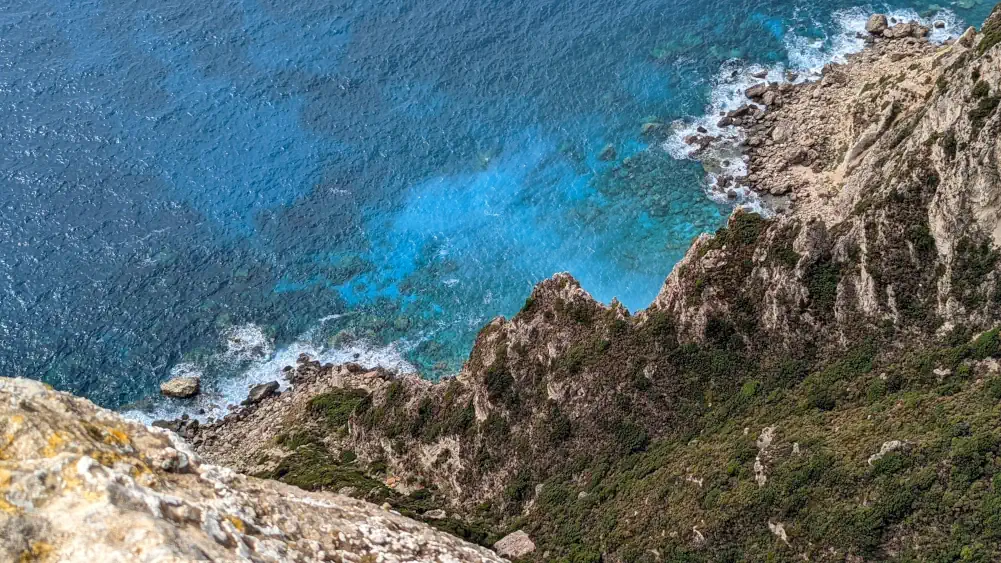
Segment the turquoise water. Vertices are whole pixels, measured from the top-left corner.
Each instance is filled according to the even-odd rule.
[[[0,373],[38,378],[116,408],[155,394],[157,383],[177,372],[201,372],[218,404],[304,350],[324,358],[389,364],[436,378],[457,371],[478,329],[496,315],[513,315],[539,279],[570,270],[601,301],[617,297],[634,311],[647,305],[694,236],[720,226],[734,203],[708,197],[702,165],[686,158],[675,133],[652,138],[639,134],[644,122],[688,124],[733,102],[750,65],[812,70],[859,45],[851,34],[874,8],[843,1],[697,2],[637,0],[614,3],[571,1],[474,2],[461,0],[320,2],[301,0],[10,0],[0,7],[0,278]],[[946,5],[941,11],[924,3],[899,2],[883,7],[948,20],[951,33],[964,21],[980,22],[990,9],[987,4]],[[610,143],[616,158],[598,158]]]

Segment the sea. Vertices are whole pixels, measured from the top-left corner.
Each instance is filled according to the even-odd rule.
[[[938,25],[932,39],[942,41],[987,17],[991,1],[857,3],[846,0],[618,0],[4,0],[0,12],[0,375],[34,378],[145,420],[184,413],[214,417],[245,396],[249,384],[272,380],[301,353],[330,362],[353,361],[438,379],[458,373],[479,329],[494,317],[515,315],[538,281],[568,270],[601,302],[615,298],[634,311],[647,307],[694,237],[719,228],[738,204],[761,210],[761,202],[742,190],[723,195],[713,187],[721,167],[740,173],[740,157],[710,166],[693,157],[683,139],[701,126],[714,132],[719,113],[743,104],[741,92],[763,71],[777,81],[793,70],[798,81],[815,79],[823,66],[861,48],[865,19],[876,11]],[[204,394],[188,403],[158,397],[158,384],[177,375],[201,375]]]

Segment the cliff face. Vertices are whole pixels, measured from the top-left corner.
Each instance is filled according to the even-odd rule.
[[[53,391],[34,381],[0,378],[0,561],[114,562],[119,561],[376,561],[502,561],[490,552],[368,503],[326,493],[310,493],[279,483],[242,476],[228,469],[206,464],[173,434],[149,430],[79,398]]]
[[[791,210],[769,219],[737,211],[723,230],[697,239],[650,308],[633,316],[618,305],[599,305],[567,274],[540,283],[517,316],[485,326],[460,376],[437,384],[349,366],[322,366],[305,358],[287,372],[294,390],[211,425],[189,430],[199,452],[239,469],[312,488],[338,490],[388,503],[484,544],[520,526],[540,545],[528,558],[582,561],[920,558],[997,559],[1001,546],[993,530],[1001,500],[999,453],[1001,441],[998,323],[1001,319],[998,260],[1001,135],[1001,13],[998,8],[982,28],[947,46],[930,45],[919,26],[904,23],[874,34],[867,49],[842,65],[830,65],[816,84],[763,85],[750,94],[759,103],[736,112],[746,141],[752,189],[788,196]]]
[[[357,558],[378,553],[402,559],[491,559],[492,554],[405,518],[409,516],[477,543],[494,546],[519,558],[556,561],[1001,560],[1001,281],[998,261],[1001,129],[1001,8],[981,28],[946,46],[929,45],[918,25],[875,26],[870,46],[843,65],[831,65],[817,83],[762,85],[748,93],[758,103],[734,112],[749,161],[751,188],[790,199],[790,210],[768,219],[738,210],[724,229],[696,240],[649,309],[633,315],[617,304],[600,305],[567,273],[539,283],[518,315],[484,327],[459,377],[436,383],[352,365],[321,365],[304,357],[283,372],[292,387],[207,425],[177,420],[169,424],[205,459],[264,481],[205,464],[172,434],[147,431],[79,400],[18,380],[0,380],[5,439],[0,450],[0,547],[6,557],[127,559],[137,552],[151,559],[256,556],[264,560]],[[334,493],[382,504],[403,516]]]

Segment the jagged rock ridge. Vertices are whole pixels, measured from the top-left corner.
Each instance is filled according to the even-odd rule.
[[[293,390],[191,433],[198,450],[239,470],[405,504],[418,495],[421,510],[447,510],[453,527],[484,528],[477,541],[488,543],[521,526],[539,547],[525,557],[568,561],[842,559],[1001,556],[1001,545],[987,529],[1001,484],[992,484],[1001,435],[995,416],[1001,391],[998,369],[1001,292],[997,251],[1001,100],[1001,9],[981,28],[946,46],[928,44],[921,29],[907,23],[880,31],[865,51],[825,70],[822,81],[803,85],[763,86],[754,95],[768,106],[745,111],[739,125],[747,130],[752,189],[790,195],[792,210],[771,220],[738,211],[723,230],[696,240],[651,307],[633,316],[618,304],[599,305],[567,274],[540,283],[515,318],[496,320],[483,329],[459,377],[437,384],[349,366],[324,366],[304,358],[288,371]],[[337,456],[353,459],[349,468],[372,480],[359,490],[342,472],[327,479],[303,479],[316,459],[345,471]]]

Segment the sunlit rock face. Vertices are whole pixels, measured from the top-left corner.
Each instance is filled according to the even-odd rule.
[[[54,391],[35,381],[0,377],[0,561],[191,561],[195,560],[296,561],[356,560],[411,561],[503,561],[490,552],[374,505],[333,494],[309,493],[280,483],[243,476],[221,467],[203,463],[174,434],[144,427],[71,395]]]

